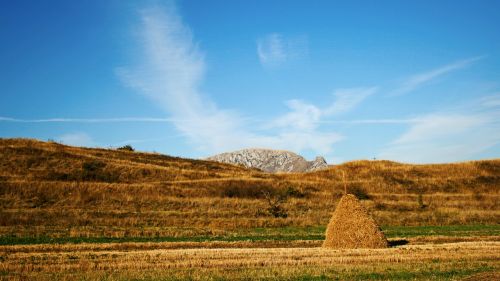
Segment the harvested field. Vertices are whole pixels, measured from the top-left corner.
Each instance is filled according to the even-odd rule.
[[[187,278],[193,280],[211,280],[215,278],[231,280],[238,277],[247,280],[267,279],[271,280],[286,279],[297,279],[301,276],[348,279],[361,279],[368,271],[381,277],[398,274],[424,280],[430,276],[434,276],[433,280],[446,280],[450,277],[463,277],[479,272],[500,270],[498,255],[500,251],[500,242],[464,242],[432,245],[415,245],[384,249],[350,249],[336,250],[321,248],[253,248],[199,249],[168,249],[123,251],[107,249],[60,248],[56,244],[52,250],[48,245],[43,252],[27,252],[25,247],[12,246],[2,247],[1,252],[2,260],[0,267],[4,279],[28,279],[32,278],[49,280],[62,276],[66,279],[79,279],[94,280],[98,279],[117,280],[132,278],[145,279],[165,279]],[[433,271],[434,275],[426,274],[425,271]]]

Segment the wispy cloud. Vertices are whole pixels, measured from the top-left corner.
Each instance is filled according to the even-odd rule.
[[[400,145],[404,145],[417,142],[434,141],[456,135],[458,135],[472,128],[474,128],[484,124],[487,120],[482,116],[450,114],[450,115],[431,114],[417,118],[413,126],[406,132],[393,142],[393,144]]]
[[[303,57],[308,54],[308,42],[307,37],[303,36],[294,38],[287,38],[283,35],[279,33],[272,33],[257,39],[257,53],[260,63],[265,67],[277,67],[289,61]]]
[[[171,114],[174,126],[194,143],[203,149],[211,150],[217,147],[224,147],[226,142],[232,141],[224,137],[238,135],[241,119],[236,113],[218,109],[214,103],[202,95],[199,89],[199,85],[204,78],[205,70],[205,63],[203,55],[194,41],[191,30],[185,25],[172,5],[165,8],[158,7],[141,10],[140,40],[143,51],[141,58],[142,63],[131,67],[118,69],[118,74],[124,82],[150,98],[166,111]],[[240,136],[245,137],[246,133]]]
[[[339,133],[331,132],[324,132],[320,128],[323,121],[329,117],[347,112],[353,109],[365,99],[377,91],[377,87],[370,87],[368,88],[337,89],[334,93],[335,98],[332,104],[324,108],[298,100],[289,100],[286,103],[290,111],[273,120],[266,126],[272,130],[280,132],[281,139],[292,144],[299,144],[297,149],[310,146],[323,154],[329,155],[332,151],[333,144],[346,138]]]
[[[286,103],[290,110],[289,112],[271,122],[271,127],[294,127],[298,129],[306,130],[316,129],[320,123],[324,122],[325,118],[350,111],[367,98],[372,95],[377,91],[377,87],[370,87],[366,88],[362,88],[340,89],[335,91],[334,94],[335,99],[330,106],[323,108],[318,107],[300,100],[290,100]]]
[[[410,77],[397,89],[390,94],[392,95],[400,95],[408,93],[413,91],[431,81],[437,78],[454,71],[465,68],[482,59],[486,56],[480,56],[461,60],[442,66],[423,73],[417,74]]]
[[[285,44],[283,41],[282,35],[275,33],[266,36],[257,40],[257,53],[260,61],[262,65],[267,66],[275,66],[285,62],[287,58],[287,53]]]
[[[480,99],[480,103],[482,106],[489,107],[500,107],[500,93],[497,93],[497,94],[485,96]]]
[[[358,88],[340,89],[335,91],[334,95],[336,99],[332,105],[324,110],[324,115],[328,116],[342,113],[347,112],[351,110],[370,96],[377,92],[377,87],[369,87],[365,88]]]
[[[318,122],[322,116],[322,110],[316,106],[311,104],[306,103],[300,100],[290,100],[285,103],[289,107],[289,112],[271,122],[270,127],[294,127],[298,129],[305,130],[311,130],[316,128]]]
[[[405,123],[409,126],[406,131],[391,142],[380,153],[379,158],[391,159],[406,162],[415,162],[419,163],[459,161],[470,159],[494,146],[500,144],[500,119],[500,115],[497,107],[500,106],[500,98],[499,94],[495,94],[470,101],[465,105],[460,105],[454,108],[425,114],[409,119],[401,119],[401,125]],[[392,95],[400,95],[413,91],[418,88],[437,78],[445,75],[451,72],[466,68],[487,56],[479,56],[457,61],[426,72],[415,75],[406,80],[401,87],[395,90]],[[372,120],[377,123],[384,120]]]
[[[488,109],[489,108],[470,108],[461,112],[439,112],[428,114],[412,119],[409,128],[401,135],[394,140],[385,148],[380,153],[379,158],[396,160],[406,162],[426,163],[435,162],[446,162],[467,160],[482,152],[483,152],[496,145],[500,144],[500,115],[497,111]]]
[[[22,119],[6,117],[0,117],[0,122],[6,122],[29,123],[112,123],[143,122],[154,122],[152,123],[161,122],[159,123],[168,122],[172,122],[172,119],[168,118],[141,117],[134,117],[112,118],[57,118],[35,119]]]
[[[97,145],[95,141],[87,134],[82,132],[76,132],[74,133],[70,133],[62,135],[56,138],[56,140],[64,144],[76,146],[91,147],[95,146]]]
[[[221,110],[213,101],[209,99],[200,91],[199,86],[203,81],[205,73],[205,62],[203,54],[194,39],[191,30],[184,24],[173,6],[169,6],[164,9],[158,7],[142,10],[141,15],[140,40],[143,51],[141,57],[141,64],[118,69],[117,72],[123,82],[148,97],[170,114],[172,122],[177,129],[195,146],[204,153],[214,153],[247,147],[265,147],[289,149],[299,152],[305,150],[311,150],[320,153],[329,153],[332,149],[332,144],[340,140],[341,136],[332,132],[319,132],[316,127],[303,128],[299,125],[281,127],[280,129],[257,133],[248,126],[245,118],[233,110]],[[289,57],[291,43],[287,43],[287,48],[283,47],[285,53],[281,53],[281,38],[271,36],[271,52],[275,58],[267,57],[268,60],[273,60],[282,56]],[[265,48],[261,48],[263,53],[268,53]],[[293,110],[293,101],[289,105]]]

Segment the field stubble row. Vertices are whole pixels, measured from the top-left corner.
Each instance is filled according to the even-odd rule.
[[[295,276],[306,273],[318,274],[328,272],[328,269],[343,269],[344,274],[354,271],[361,271],[369,265],[370,272],[385,272],[399,268],[405,268],[411,272],[417,272],[433,268],[438,271],[461,263],[472,271],[480,269],[491,271],[498,270],[498,253],[500,249],[500,242],[469,242],[432,245],[416,245],[374,250],[370,249],[334,250],[319,248],[242,248],[217,249],[147,250],[119,251],[110,249],[102,251],[85,251],[68,248],[62,251],[58,246],[54,246],[55,251],[33,252],[16,251],[2,252],[0,270],[10,279],[34,276],[48,279],[61,274],[66,277],[85,276],[91,279],[100,279],[103,275],[118,272],[122,275],[117,279],[136,278],[152,272],[163,272],[163,277],[174,274],[198,280],[210,280],[206,277],[220,276],[229,279],[233,277],[244,278],[245,272],[252,271],[256,274],[248,279],[253,280],[267,276],[269,269],[275,269],[279,276],[285,277],[291,273]]]

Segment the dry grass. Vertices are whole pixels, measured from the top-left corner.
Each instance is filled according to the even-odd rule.
[[[445,225],[468,224],[498,224],[500,215],[500,160],[481,161],[440,165],[409,165],[383,161],[358,161],[332,167],[327,170],[303,174],[285,174],[275,175],[214,162],[184,159],[155,154],[104,149],[77,148],[54,143],[22,139],[0,139],[0,236],[44,237],[140,237],[226,235],[246,229],[276,227],[303,227],[327,225],[332,211],[343,193],[342,171],[346,172],[348,188],[368,194],[370,199],[361,202],[380,225]],[[263,192],[274,194],[288,193],[288,200],[283,206],[288,214],[287,218],[275,218],[265,211],[268,207]],[[422,204],[418,201],[421,193]]]
[[[388,244],[387,239],[375,221],[370,216],[357,198],[351,194],[347,194],[342,197],[333,214],[330,222],[327,227],[325,240],[322,246],[328,248],[346,249],[359,248],[387,248]]]

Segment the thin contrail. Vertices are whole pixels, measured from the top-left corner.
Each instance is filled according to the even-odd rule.
[[[72,123],[108,123],[131,122],[172,122],[174,119],[166,118],[137,117],[112,118],[58,118],[36,119],[22,119],[6,117],[0,117],[0,121],[6,122],[29,123],[65,123],[63,122]]]
[[[31,123],[109,123],[132,122],[139,122],[166,123],[173,122],[179,119],[167,118],[143,117],[133,117],[111,118],[58,118],[36,119],[22,119],[6,117],[0,117],[0,122]],[[361,119],[357,120],[332,120],[316,121],[316,123],[325,124],[409,124],[418,122],[418,119]]]
[[[320,121],[317,123],[332,124],[409,124],[413,123],[418,122],[418,119],[361,119],[359,120],[330,120]]]

